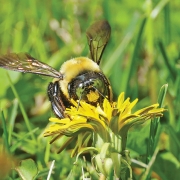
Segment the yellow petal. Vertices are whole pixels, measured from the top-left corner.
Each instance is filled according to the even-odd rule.
[[[103,104],[103,109],[109,121],[110,121],[112,117],[112,113],[113,109],[109,101],[105,98]]]
[[[119,110],[121,106],[124,101],[124,92],[122,92],[119,96],[118,98],[117,107]]]
[[[153,109],[158,107],[160,105],[158,104],[153,104],[153,105],[146,107],[135,112],[134,114],[139,114],[140,115],[144,114]]]
[[[52,117],[48,119],[50,120],[49,121],[62,124],[70,122],[70,119],[68,118],[61,119]]]

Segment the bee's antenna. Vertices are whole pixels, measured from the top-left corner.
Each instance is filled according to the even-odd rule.
[[[77,111],[80,105],[80,102],[82,98],[82,96],[84,92],[84,89],[81,93],[78,103],[77,109]]]
[[[101,93],[96,87],[93,86],[91,87],[98,91],[99,94],[104,98],[109,99]]]

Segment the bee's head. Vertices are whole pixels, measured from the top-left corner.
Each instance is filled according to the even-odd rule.
[[[76,100],[84,100],[89,103],[91,104],[95,104],[99,103],[101,104],[103,99],[107,96],[109,96],[109,85],[107,80],[103,74],[99,72],[87,71],[89,72],[85,72],[79,75],[71,81],[68,85],[68,90],[70,97]]]

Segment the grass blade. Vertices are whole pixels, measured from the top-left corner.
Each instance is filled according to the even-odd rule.
[[[150,132],[149,139],[147,147],[147,154],[146,163],[149,163],[154,153],[155,147],[156,149],[157,141],[157,140],[159,136],[157,136],[157,132],[159,123],[159,119],[161,118],[153,118],[155,119],[151,120]],[[159,93],[158,99],[159,107],[162,107],[163,105],[163,104],[167,90],[168,86],[168,84],[166,84],[162,86]]]
[[[9,120],[9,124],[8,133],[9,133],[8,140],[9,144],[11,144],[12,133],[13,131],[15,120],[16,114],[17,116],[18,102],[16,98],[15,101],[13,103],[13,108],[11,112],[11,115]]]
[[[171,62],[169,60],[166,52],[163,44],[162,41],[159,41],[158,45],[159,45],[160,50],[164,60],[165,64],[167,67],[169,71],[169,73],[171,76],[171,77],[173,80],[174,82],[176,79],[176,73],[172,67],[171,66],[169,62]]]
[[[28,117],[25,111],[24,107],[18,94],[13,84],[9,75],[8,73],[7,76],[10,83],[10,85],[15,97],[18,99],[20,109],[22,113],[26,126],[29,132],[33,131],[32,130]],[[35,137],[32,132],[31,135],[32,140],[36,141]]]
[[[128,92],[128,83],[132,74],[133,73],[135,69],[134,66],[137,63],[135,62],[138,54],[139,46],[140,48],[141,38],[145,27],[146,21],[148,19],[144,18],[142,21],[138,34],[137,39],[133,53],[131,60],[129,63],[130,65],[128,69],[126,70],[127,74],[126,72],[126,77],[123,78],[123,82],[125,83],[122,83],[122,87],[124,87],[123,91],[126,92]]]
[[[136,15],[131,22],[125,35],[122,41],[109,57],[106,59],[108,59],[110,60],[106,62],[102,68],[104,73],[107,75],[110,75],[112,67],[121,56],[125,50],[128,46],[132,39],[135,31],[137,29],[135,28],[139,20],[139,16],[137,15]]]
[[[5,147],[8,152],[10,151],[10,149],[8,141],[8,133],[6,125],[6,122],[3,111],[1,111],[1,115],[3,130],[3,135],[4,143]]]

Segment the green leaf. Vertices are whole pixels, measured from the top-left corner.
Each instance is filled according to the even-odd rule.
[[[104,143],[100,152],[100,157],[102,160],[106,158],[107,156],[108,158],[109,153],[110,143]]]
[[[158,142],[158,139],[159,135],[157,134],[158,130],[158,127],[160,118],[155,118],[151,121],[150,132],[148,145],[147,152],[147,159],[148,157],[147,161],[147,163],[154,152],[154,150]],[[166,84],[162,86],[159,93],[158,100],[159,106],[162,107],[163,105],[163,104],[167,90],[168,86],[167,84]]]
[[[168,86],[168,84],[164,84],[161,88],[159,93],[158,100],[159,106],[162,107],[163,105],[163,104],[166,94]]]
[[[99,151],[94,147],[87,147],[85,148],[81,148],[81,150],[79,152],[76,157],[76,161],[73,163],[76,164],[80,155],[86,152],[92,152],[90,151],[97,152]]]
[[[24,180],[32,180],[36,178],[34,177],[38,174],[38,170],[37,167],[35,163],[32,159],[25,159],[27,160],[23,160],[21,161],[19,166],[14,169],[18,172],[18,173],[20,177]]]
[[[114,168],[115,173],[117,177],[120,177],[121,171],[121,161],[122,155],[118,153],[111,153],[111,157],[113,162]]]

